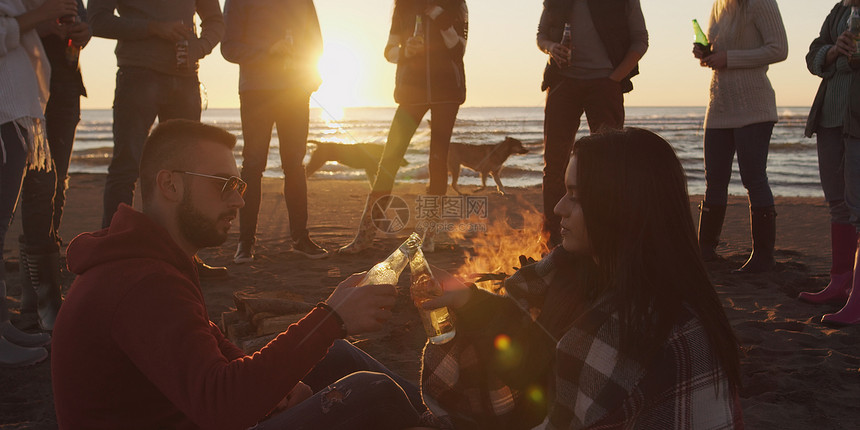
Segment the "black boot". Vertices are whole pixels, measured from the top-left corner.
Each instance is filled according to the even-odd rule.
[[[760,208],[750,208],[751,229],[752,243],[752,252],[746,263],[740,268],[732,272],[735,273],[757,273],[769,271],[775,266],[774,254],[774,250],[776,230],[775,221],[776,213],[773,206]]]
[[[37,309],[40,327],[47,331],[52,331],[62,302],[59,251],[41,254],[28,253],[28,266],[33,288],[37,297]]]
[[[26,245],[23,234],[19,238],[19,265],[21,277],[21,307],[20,312],[23,314],[27,313],[32,314],[36,313],[37,309],[37,297],[30,277],[29,260],[29,255],[26,250]]]
[[[698,238],[701,254],[704,261],[714,261],[720,259],[720,257],[715,250],[719,242],[720,235],[726,212],[726,205],[710,205],[703,202],[699,205],[700,215],[698,229]]]

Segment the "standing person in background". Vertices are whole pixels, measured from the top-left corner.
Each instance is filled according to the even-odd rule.
[[[22,280],[21,313],[37,313],[40,327],[44,330],[52,330],[61,301],[60,262],[59,253],[61,242],[58,232],[68,184],[68,169],[77,125],[80,119],[80,97],[86,95],[77,57],[80,51],[90,41],[91,35],[82,0],[77,0],[78,18],[70,22],[47,21],[39,25],[38,30],[51,67],[50,94],[45,111],[47,136],[52,164],[52,170],[28,170],[23,181],[21,201],[21,221],[24,234],[19,238],[20,260]]]
[[[307,227],[308,209],[306,177],[303,162],[306,151],[309,122],[309,97],[322,83],[316,68],[323,46],[317,14],[312,0],[228,0],[225,4],[226,35],[220,49],[225,59],[240,66],[239,88],[242,129],[244,140],[241,178],[248,183],[245,206],[240,210],[240,238],[233,262],[242,264],[253,260],[253,250],[261,196],[261,179],[266,167],[273,126],[277,126],[281,167],[284,173],[283,193],[289,216],[291,238],[294,252],[313,259],[326,257],[329,253],[310,239]]]
[[[224,24],[218,0],[178,0],[163,2],[143,0],[89,0],[88,10],[93,36],[117,40],[116,52],[118,69],[113,110],[114,149],[105,185],[102,227],[108,227],[120,203],[132,204],[143,144],[156,118],[160,121],[176,118],[200,121],[201,101],[197,72],[199,60],[211,52],[224,35]],[[209,267],[196,258],[197,266],[201,277],[223,277],[227,275],[226,267]],[[194,14],[200,16],[200,37],[196,35]]]
[[[540,50],[550,56],[544,75],[541,89],[547,91],[544,128],[545,162],[543,179],[544,233],[548,238],[548,248],[561,244],[560,217],[552,212],[555,205],[565,192],[564,177],[571,148],[576,137],[582,114],[586,114],[591,134],[606,129],[621,129],[625,118],[623,94],[633,90],[631,78],[638,74],[638,62],[648,49],[648,35],[639,0],[545,0],[537,35],[537,43]],[[570,24],[570,47],[562,44],[565,24]]]
[[[778,118],[774,91],[767,77],[768,65],[785,60],[788,53],[787,37],[776,0],[716,0],[712,7],[708,34],[711,50],[707,54],[700,45],[694,45],[693,55],[700,60],[702,66],[713,69],[709,101],[704,124],[704,161],[706,184],[705,198],[701,205],[698,233],[700,249],[705,261],[718,259],[715,249],[718,244],[726,209],[733,159],[736,152],[742,182],[748,193],[751,220],[752,252],[745,264],[734,272],[741,273],[756,273],[770,270],[775,264],[773,253],[776,233],[774,201],[766,173],[767,156],[772,130]]]
[[[2,152],[0,159],[0,269],[3,262],[2,254],[5,238],[19,195],[25,167],[43,170],[50,169],[50,154],[44,126],[44,110],[49,97],[50,66],[36,30],[38,24],[67,15],[77,16],[77,8],[74,0],[48,0],[43,2],[24,0],[0,0],[0,148]],[[48,354],[42,346],[50,343],[50,336],[46,334],[31,335],[21,332],[10,323],[6,297],[5,270],[0,270],[0,366],[15,367],[37,363],[47,358]]]
[[[852,65],[856,50],[856,36],[850,32],[848,21],[853,7],[860,7],[860,0],[844,0],[835,5],[823,23],[819,36],[811,43],[806,59],[809,71],[822,79],[808,118],[806,137],[816,134],[818,150],[821,184],[830,208],[831,222],[832,263],[829,283],[822,291],[815,293],[801,292],[799,299],[815,304],[828,303],[847,304],[837,313],[824,315],[822,322],[837,325],[860,324],[860,289],[856,272],[858,265],[856,252],[858,236],[857,228],[860,223],[860,145],[860,77],[858,73],[860,66]]]
[[[463,59],[468,35],[468,10],[465,0],[395,0],[389,38],[385,50],[385,59],[397,65],[394,99],[398,104],[371,192],[368,196],[359,224],[358,232],[352,242],[340,249],[339,253],[354,254],[372,245],[375,233],[372,214],[374,206],[386,207],[385,203],[392,190],[398,169],[412,137],[425,114],[430,110],[432,119],[429,158],[429,183],[427,191],[429,195],[442,196],[447,192],[447,155],[453,128],[460,105],[465,101],[466,91]],[[426,232],[423,247],[426,251],[432,251],[435,226],[431,224]]]

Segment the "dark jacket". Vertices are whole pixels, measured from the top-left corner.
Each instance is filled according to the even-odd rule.
[[[174,242],[168,232],[148,216],[122,204],[107,229],[79,235],[68,245],[67,265],[76,276],[60,312],[52,340],[52,374],[55,406],[59,428],[114,429],[246,429],[261,420],[325,354],[335,339],[340,337],[340,326],[326,309],[317,308],[250,357],[229,341],[209,318],[193,260]]]
[[[220,48],[225,60],[240,65],[239,82],[239,92],[262,90],[304,89],[313,92],[320,86],[320,81],[317,64],[323,51],[323,44],[317,14],[312,0],[226,0],[224,9],[225,35]],[[286,38],[291,39],[294,51],[286,58],[272,55],[269,51],[272,45]]]
[[[837,20],[843,15],[848,7],[843,5],[839,2],[833,8],[822,25],[819,36],[812,42],[806,57],[807,68],[811,73],[816,74],[814,64],[817,53],[826,46],[834,45],[839,36],[837,29],[838,24]],[[843,123],[843,134],[853,137],[860,137],[860,80],[857,75],[860,70],[854,70],[850,87],[850,96]],[[810,137],[817,131],[829,80],[836,72],[836,64],[834,63],[822,69],[821,76],[822,80],[815,97],[809,114],[805,131],[805,136]]]
[[[464,103],[466,95],[465,76],[463,59],[468,31],[468,14],[465,0],[396,0],[392,19],[390,35],[399,39],[401,45],[397,63],[394,97],[398,104]],[[425,44],[425,54],[406,58],[405,53],[406,40],[413,35],[417,15],[422,15],[423,33]],[[460,40],[451,47],[447,47],[441,33],[453,29]],[[432,3],[440,6],[444,11],[434,19],[422,14]]]
[[[630,0],[588,0],[591,17],[607,52],[613,67],[617,67],[622,62],[630,47],[631,43],[630,33],[626,18]],[[538,34],[556,42],[561,42],[565,23],[572,14],[573,0],[544,0],[544,8],[538,28]],[[560,68],[551,57],[545,68],[541,89],[544,91],[560,78]],[[631,78],[639,73],[638,64],[625,79],[620,82],[622,89],[625,93],[633,89]]]

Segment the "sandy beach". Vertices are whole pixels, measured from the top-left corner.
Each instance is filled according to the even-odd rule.
[[[777,198],[777,270],[761,275],[733,275],[730,271],[743,263],[750,249],[748,213],[744,197],[731,197],[719,252],[727,258],[707,267],[746,355],[742,359],[743,384],[742,405],[748,429],[856,429],[860,410],[860,326],[834,330],[819,323],[822,314],[837,310],[836,306],[814,306],[795,300],[798,292],[819,290],[827,283],[830,264],[829,214],[822,198]],[[210,316],[220,324],[236,306],[234,296],[293,300],[312,304],[327,297],[337,283],[354,272],[366,270],[393,250],[411,232],[414,218],[398,233],[379,236],[371,249],[356,256],[338,256],[320,260],[307,260],[291,253],[286,211],[281,194],[281,180],[265,179],[259,221],[257,255],[253,264],[232,265],[239,227],[235,226],[225,245],[199,253],[208,263],[228,266],[231,276],[224,280],[202,280],[202,286]],[[51,389],[49,361],[24,369],[0,369],[0,429],[56,429]],[[367,182],[312,179],[308,181],[311,236],[324,247],[332,250],[351,241],[368,189]],[[418,317],[408,296],[408,276],[401,277],[400,292],[393,318],[382,331],[353,339],[362,348],[411,381],[418,380],[420,352],[425,339]],[[80,174],[72,176],[61,236],[68,241],[81,232],[97,229],[100,223],[104,176]],[[541,197],[540,188],[509,188],[507,198],[485,190],[472,196],[486,197],[489,218],[469,221],[490,227],[507,219],[512,232],[534,236],[532,225]],[[434,265],[458,273],[468,256],[488,251],[491,246],[481,244],[482,233],[467,233],[464,238],[438,235],[436,251],[427,257]],[[10,297],[20,293],[20,277],[17,271],[17,240],[21,227],[17,219],[8,234],[4,251]],[[423,185],[398,185],[393,192],[411,204],[425,190]],[[484,270],[510,272],[517,263],[515,254],[510,262]],[[17,302],[13,300],[13,321],[21,327],[31,323],[17,315]],[[258,337],[235,332],[241,342]],[[693,214],[700,197],[693,196],[690,205]],[[66,287],[73,277],[64,273]]]

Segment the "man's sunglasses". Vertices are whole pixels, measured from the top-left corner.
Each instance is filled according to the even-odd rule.
[[[221,195],[222,199],[227,200],[232,192],[238,192],[239,196],[243,196],[248,184],[240,178],[235,176],[231,176],[227,178],[193,172],[178,170],[172,170],[173,173],[178,173],[201,177],[225,182],[221,190]]]

